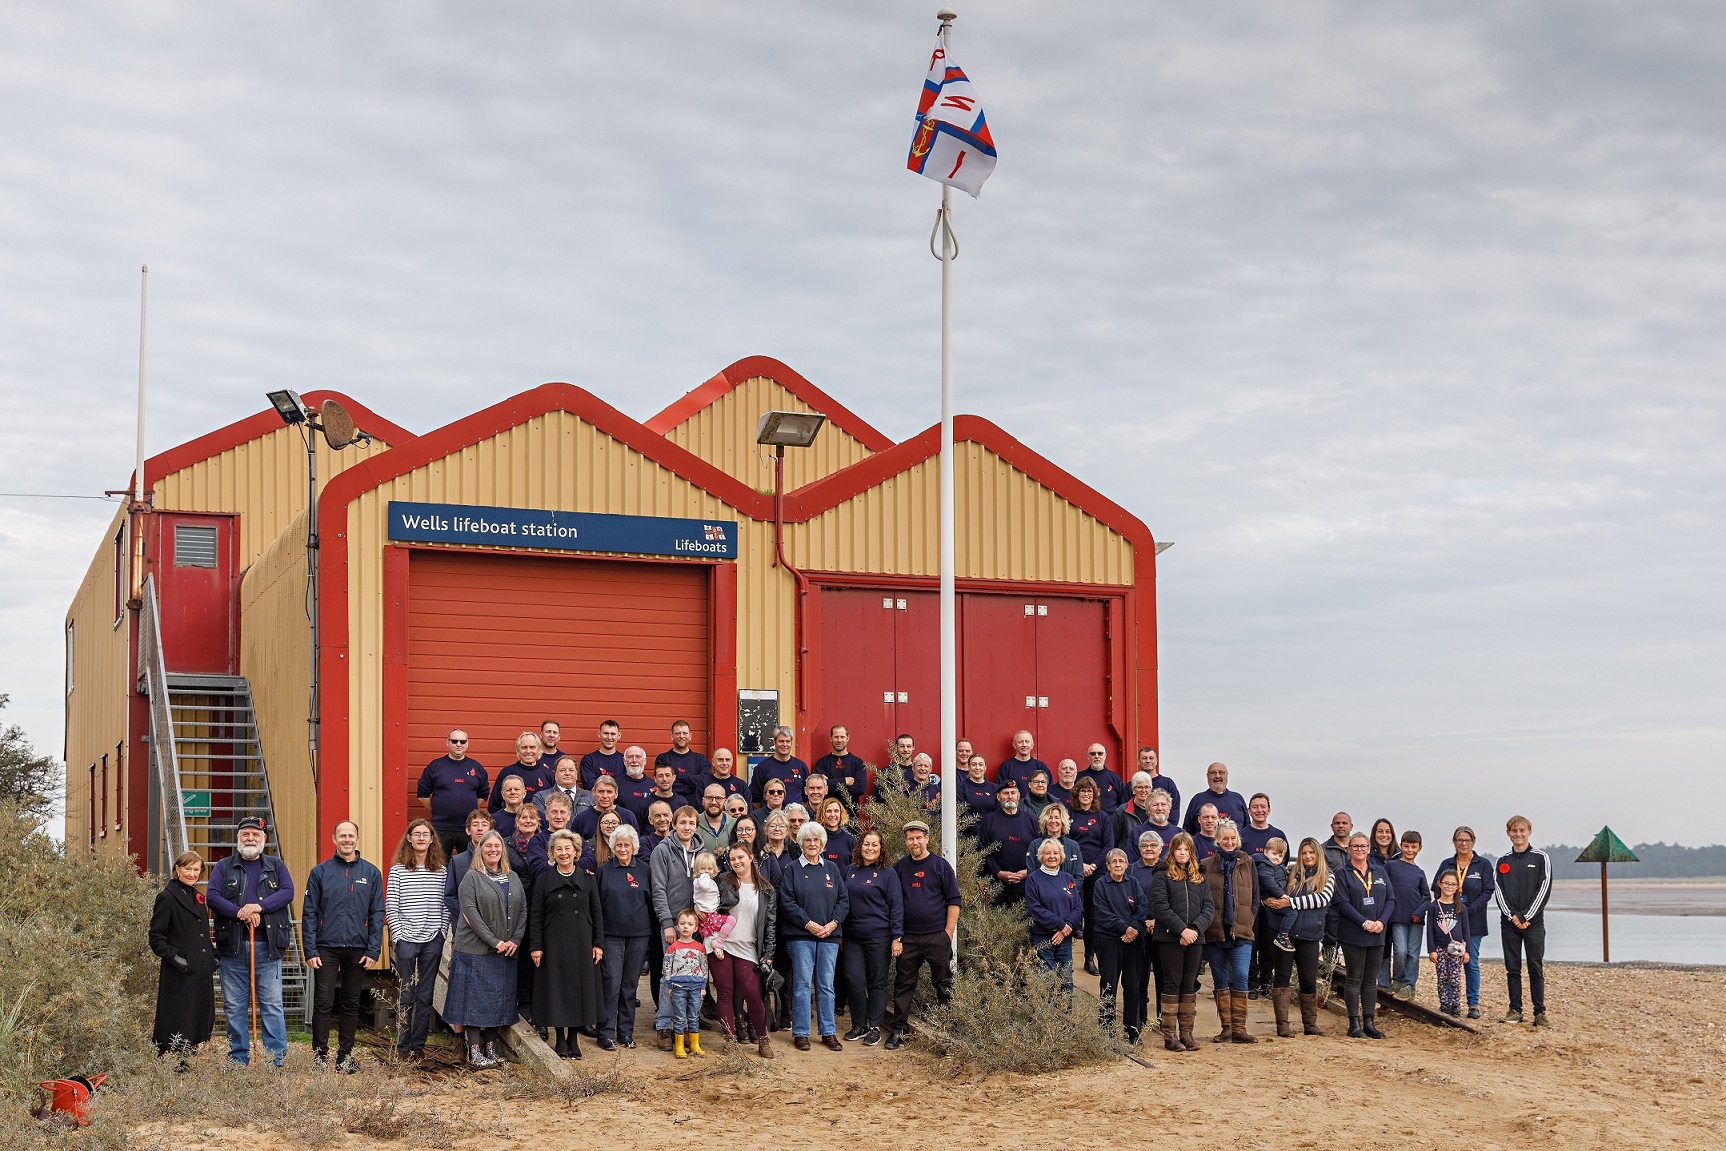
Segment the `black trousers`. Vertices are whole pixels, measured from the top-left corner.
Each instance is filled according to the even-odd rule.
[[[1321,946],[1319,941],[1296,939],[1294,943],[1296,950],[1292,953],[1274,949],[1271,986],[1281,988],[1290,987],[1291,977],[1298,967],[1298,992],[1303,995],[1315,994],[1317,990],[1317,975]]]
[[[456,854],[468,850],[469,840],[465,830],[445,830],[439,829],[436,833],[445,853],[446,861]]]
[[[1197,941],[1184,947],[1177,942],[1167,942],[1159,941],[1155,943],[1157,969],[1162,982],[1159,993],[1167,995],[1193,995],[1197,994],[1201,960],[1203,955],[1203,942]]]
[[[1343,943],[1341,948],[1346,966],[1345,983],[1345,1002],[1350,1019],[1371,1018],[1376,1013],[1377,980],[1383,957],[1384,945],[1360,946]]]
[[[1261,908],[1256,918],[1254,948],[1249,967],[1249,988],[1262,989],[1272,986],[1277,956],[1288,954],[1277,949],[1272,942],[1275,932],[1273,915]]]
[[[896,962],[891,1009],[886,1020],[893,1030],[902,1032],[907,1030],[914,995],[922,966],[926,963],[929,967],[938,1003],[944,1004],[951,998],[953,978],[953,944],[943,930],[930,934],[902,936],[902,951]]]
[[[1148,937],[1142,932],[1133,942],[1120,944],[1122,957],[1120,979],[1122,1004],[1121,1017],[1124,1026],[1142,1030],[1148,1018],[1149,981],[1151,977],[1151,952]]]
[[[336,1008],[339,990],[340,1008],[338,1027],[338,1057],[346,1056],[352,1049],[356,1035],[365,971],[360,959],[367,953],[363,947],[330,948],[321,946],[316,953],[322,965],[314,972],[314,1012],[312,1024],[312,1044],[315,1051],[327,1053],[332,1011]]]
[[[1509,1008],[1520,1012],[1523,1008],[1522,985],[1521,977],[1525,953],[1530,993],[1534,1012],[1540,1014],[1545,1011],[1544,964],[1545,928],[1543,918],[1538,917],[1525,929],[1518,929],[1501,917],[1501,940],[1508,985]]]
[[[1100,865],[1082,880],[1082,917],[1080,937],[1085,940],[1087,956],[1101,956],[1092,937],[1095,929],[1094,912],[1094,889],[1096,882],[1106,874],[1106,870]]]
[[[860,940],[845,937],[842,948],[841,961],[850,1021],[853,1027],[879,1028],[883,1023],[887,997],[891,946],[891,940]]]

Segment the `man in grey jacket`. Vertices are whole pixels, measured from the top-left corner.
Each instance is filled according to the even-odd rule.
[[[703,851],[697,833],[698,816],[694,808],[683,806],[675,812],[671,835],[655,847],[649,862],[655,914],[662,928],[662,936],[654,963],[657,967],[664,954],[664,947],[677,939],[676,913],[693,906],[693,869],[695,858]],[[656,998],[656,1025],[660,1049],[668,1051],[672,1050],[673,1042],[670,995],[662,991]]]

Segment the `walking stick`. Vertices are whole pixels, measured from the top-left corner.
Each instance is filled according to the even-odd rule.
[[[256,955],[255,950],[255,923],[248,922],[248,953],[250,973],[251,1044],[254,1050],[259,1044],[257,1002]]]

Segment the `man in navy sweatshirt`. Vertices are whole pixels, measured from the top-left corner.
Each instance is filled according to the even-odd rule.
[[[1530,847],[1531,823],[1520,814],[1509,819],[1506,829],[1513,849],[1498,859],[1495,899],[1501,915],[1501,937],[1508,984],[1509,1009],[1503,1022],[1523,1022],[1521,966],[1526,953],[1534,1026],[1549,1026],[1545,1008],[1544,967],[1545,929],[1543,915],[1551,884],[1551,866],[1546,852]]]
[[[679,720],[672,724],[670,731],[672,747],[656,756],[653,766],[670,765],[676,774],[675,783],[677,790],[686,794],[691,805],[698,805],[699,797],[705,786],[705,779],[712,773],[712,764],[704,754],[692,748],[691,726],[687,721]]]
[[[1247,804],[1244,797],[1228,788],[1229,770],[1222,762],[1213,762],[1207,768],[1207,790],[1192,797],[1189,802],[1183,826],[1190,834],[1197,834],[1199,827],[1199,811],[1206,804],[1214,805],[1219,817],[1232,820],[1239,828],[1248,822]]]
[[[1032,756],[1035,746],[1034,736],[1027,730],[1022,729],[1014,734],[1012,741],[1014,755],[997,766],[996,777],[997,784],[1011,778],[1023,788],[1033,771],[1041,770],[1047,779],[1053,779],[1053,774],[1046,763]]]
[[[263,1034],[263,1044],[279,1068],[286,1059],[288,1040],[283,1006],[281,960],[292,941],[291,906],[295,891],[289,870],[280,859],[262,854],[268,836],[262,819],[248,815],[238,822],[235,852],[213,864],[206,888],[207,902],[212,918],[231,1061],[244,1065],[250,1062],[249,1018],[253,1004],[253,970],[255,964],[256,1008]]]
[[[784,783],[787,791],[785,804],[801,803],[803,796],[803,782],[809,773],[808,764],[792,754],[794,737],[790,727],[782,726],[776,729],[773,739],[773,753],[754,767],[750,778],[751,800],[756,809],[764,806],[763,790],[768,780],[777,779]]]
[[[1080,778],[1091,778],[1098,785],[1103,812],[1112,812],[1128,799],[1127,789],[1120,775],[1107,764],[1107,750],[1101,743],[1092,743],[1087,750],[1087,765],[1079,772]]]
[[[1001,885],[1002,904],[1022,901],[1025,897],[1025,884],[1032,862],[1028,859],[1029,846],[1041,836],[1035,814],[1020,805],[1018,784],[1010,779],[999,784],[997,792],[997,809],[979,819],[979,840],[984,846],[995,845],[985,859],[984,867]]]
[[[483,805],[487,799],[490,782],[486,770],[476,761],[468,757],[469,736],[465,730],[459,728],[450,730],[446,738],[446,753],[431,761],[423,771],[418,781],[416,793],[427,809],[430,821],[438,835],[447,857],[466,848],[465,821],[468,813]]]
[[[855,814],[857,807],[871,792],[870,780],[865,760],[849,751],[850,736],[847,729],[842,723],[830,726],[829,737],[832,752],[815,760],[812,771],[823,775],[828,779],[833,791],[845,804],[848,810]]]
[[[1252,854],[1261,853],[1270,839],[1277,838],[1289,843],[1289,837],[1283,830],[1270,823],[1271,804],[1267,794],[1259,791],[1248,800],[1248,823],[1239,827],[1243,849]]]
[[[887,1020],[891,1033],[885,1046],[895,1050],[904,1043],[909,1027],[909,1016],[922,964],[928,963],[938,1003],[945,1004],[951,999],[953,979],[953,948],[960,907],[960,895],[955,873],[945,859],[929,852],[929,826],[919,819],[903,825],[907,853],[893,865],[900,879],[904,906],[902,948],[896,966],[891,1008]]]
[[[583,755],[580,761],[580,778],[583,787],[591,790],[600,775],[621,776],[625,771],[622,752],[619,748],[621,737],[621,725],[615,720],[608,719],[602,722],[598,730],[599,748]]]
[[[346,1074],[356,1074],[360,1068],[351,1054],[357,1029],[365,972],[376,966],[381,951],[385,906],[384,880],[379,868],[358,856],[358,825],[346,820],[337,823],[332,836],[336,854],[315,866],[307,878],[301,921],[306,966],[314,971],[314,1009],[311,1040],[318,1067],[327,1066],[330,1024],[339,988],[340,996],[337,1067]]]

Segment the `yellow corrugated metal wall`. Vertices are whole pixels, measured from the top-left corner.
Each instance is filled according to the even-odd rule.
[[[302,878],[317,860],[319,841],[308,739],[310,633],[306,608],[308,516],[303,509],[245,572],[240,587],[241,628],[240,672],[249,680],[277,824],[278,841],[291,873]]]
[[[955,444],[956,573],[957,577],[1128,585],[1133,581],[1132,545],[1123,537],[977,443]],[[817,570],[932,576],[939,575],[939,461],[932,457],[794,529],[787,535],[790,561],[799,567]]]
[[[286,425],[161,478],[154,487],[156,509],[240,513],[239,565],[242,569],[258,557],[306,506],[307,483],[305,446],[298,431]],[[315,436],[317,471],[320,489],[338,473],[388,448],[380,439],[370,445],[354,444],[338,452],[330,450],[320,436]]]
[[[72,627],[71,651],[73,662],[72,691],[67,694],[64,756],[67,767],[65,810],[66,843],[74,849],[90,844],[90,766],[97,766],[98,788],[102,755],[108,756],[108,820],[95,839],[97,851],[125,852],[126,835],[115,832],[124,819],[121,801],[128,800],[123,783],[126,753],[116,751],[127,739],[128,704],[135,674],[130,656],[129,632],[130,612],[115,615],[116,561],[114,538],[126,526],[127,512],[123,506],[111,520],[64,621]],[[97,797],[96,810],[100,822],[101,796]]]
[[[773,486],[773,451],[755,443],[760,415],[771,410],[806,412],[816,410],[775,381],[764,377],[751,377],[667,433],[668,439],[755,489],[771,493]],[[829,421],[809,449],[788,449],[785,458],[785,491],[790,491],[848,466],[873,454],[862,442]]]

